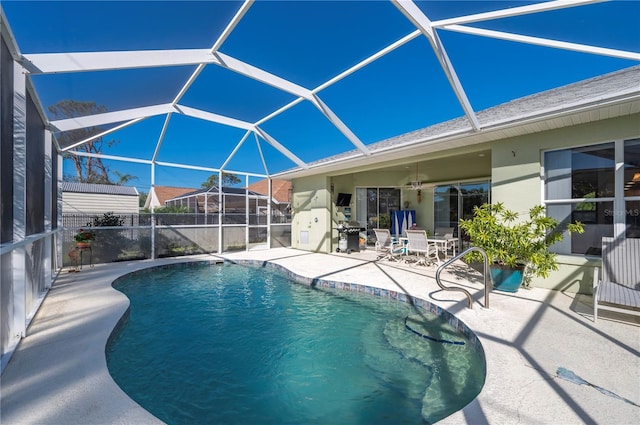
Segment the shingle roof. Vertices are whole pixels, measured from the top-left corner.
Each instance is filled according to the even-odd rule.
[[[508,125],[518,126],[532,119],[549,117],[557,113],[568,111],[577,111],[588,106],[604,105],[608,101],[624,98],[640,98],[640,64],[622,70],[606,74],[550,90],[527,96],[480,111],[476,115],[482,129],[478,133],[493,127]],[[387,151],[400,146],[445,138],[451,135],[462,134],[466,136],[474,132],[466,116],[451,120],[390,138],[368,145],[369,150],[373,154]],[[362,153],[354,149],[346,152],[328,157],[309,163],[310,166],[318,166],[323,164],[362,156]]]
[[[198,189],[190,188],[179,187],[161,186],[154,186],[153,189],[160,205],[164,205],[166,201],[174,198],[179,197],[185,194],[196,191]]]
[[[272,198],[281,203],[289,203],[289,191],[291,187],[291,182],[286,180],[274,179],[272,181]],[[253,191],[261,194],[268,195],[268,180],[265,179],[252,184],[248,188]]]
[[[139,194],[136,188],[134,187],[115,185],[111,185],[88,183],[62,181],[62,192],[86,193],[89,194],[104,194],[130,196],[138,196]]]
[[[188,191],[175,196],[172,198],[164,200],[166,201],[180,198],[184,198],[206,193],[215,194],[218,192],[218,187],[214,186],[210,188],[196,189],[191,189]],[[233,194],[245,196],[245,188],[222,187],[222,192],[226,194]],[[253,191],[249,188],[248,194],[251,196],[262,196],[261,194]]]

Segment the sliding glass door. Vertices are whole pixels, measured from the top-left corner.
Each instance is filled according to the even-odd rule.
[[[368,237],[373,234],[372,228],[391,228],[391,211],[400,209],[401,190],[398,188],[356,188],[356,218],[360,226],[366,228]]]
[[[473,218],[473,207],[489,202],[490,181],[481,181],[479,182],[470,182],[438,186],[434,188],[434,228],[445,227],[450,227],[454,228],[454,233],[463,244],[467,239],[465,234],[459,234],[458,229],[459,220]]]

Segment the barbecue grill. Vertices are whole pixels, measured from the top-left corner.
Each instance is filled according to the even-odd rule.
[[[336,252],[345,252],[348,254],[359,251],[359,246],[360,232],[366,230],[366,229],[359,226],[359,223],[355,222],[342,224],[337,228],[339,235],[338,247],[336,248]]]

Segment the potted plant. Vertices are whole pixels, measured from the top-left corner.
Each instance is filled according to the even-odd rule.
[[[540,205],[530,208],[527,220],[519,220],[518,214],[505,208],[502,203],[474,206],[474,217],[468,220],[460,219],[460,227],[469,237],[472,245],[482,248],[487,253],[494,288],[502,291],[517,292],[524,280],[526,288],[532,276],[547,278],[551,270],[557,270],[556,254],[549,251],[549,247],[563,239],[563,232],[558,229],[559,221],[546,216],[544,207]],[[583,226],[580,222],[568,223],[565,229],[569,232],[583,233]],[[471,252],[466,260],[477,261],[482,259],[480,252]]]
[[[90,246],[92,241],[95,240],[95,232],[91,230],[79,229],[78,233],[73,237],[76,241],[76,246],[79,248],[85,248]]]

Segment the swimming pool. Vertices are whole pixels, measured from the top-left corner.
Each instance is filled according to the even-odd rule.
[[[170,424],[206,423],[277,424],[417,424],[436,421],[463,407],[478,394],[484,382],[485,366],[481,348],[443,320],[421,309],[391,297],[374,297],[366,294],[297,284],[280,272],[271,269],[225,264],[161,268],[125,276],[113,284],[131,299],[129,318],[112,337],[107,348],[108,368],[114,379],[129,396],[160,419]]]

